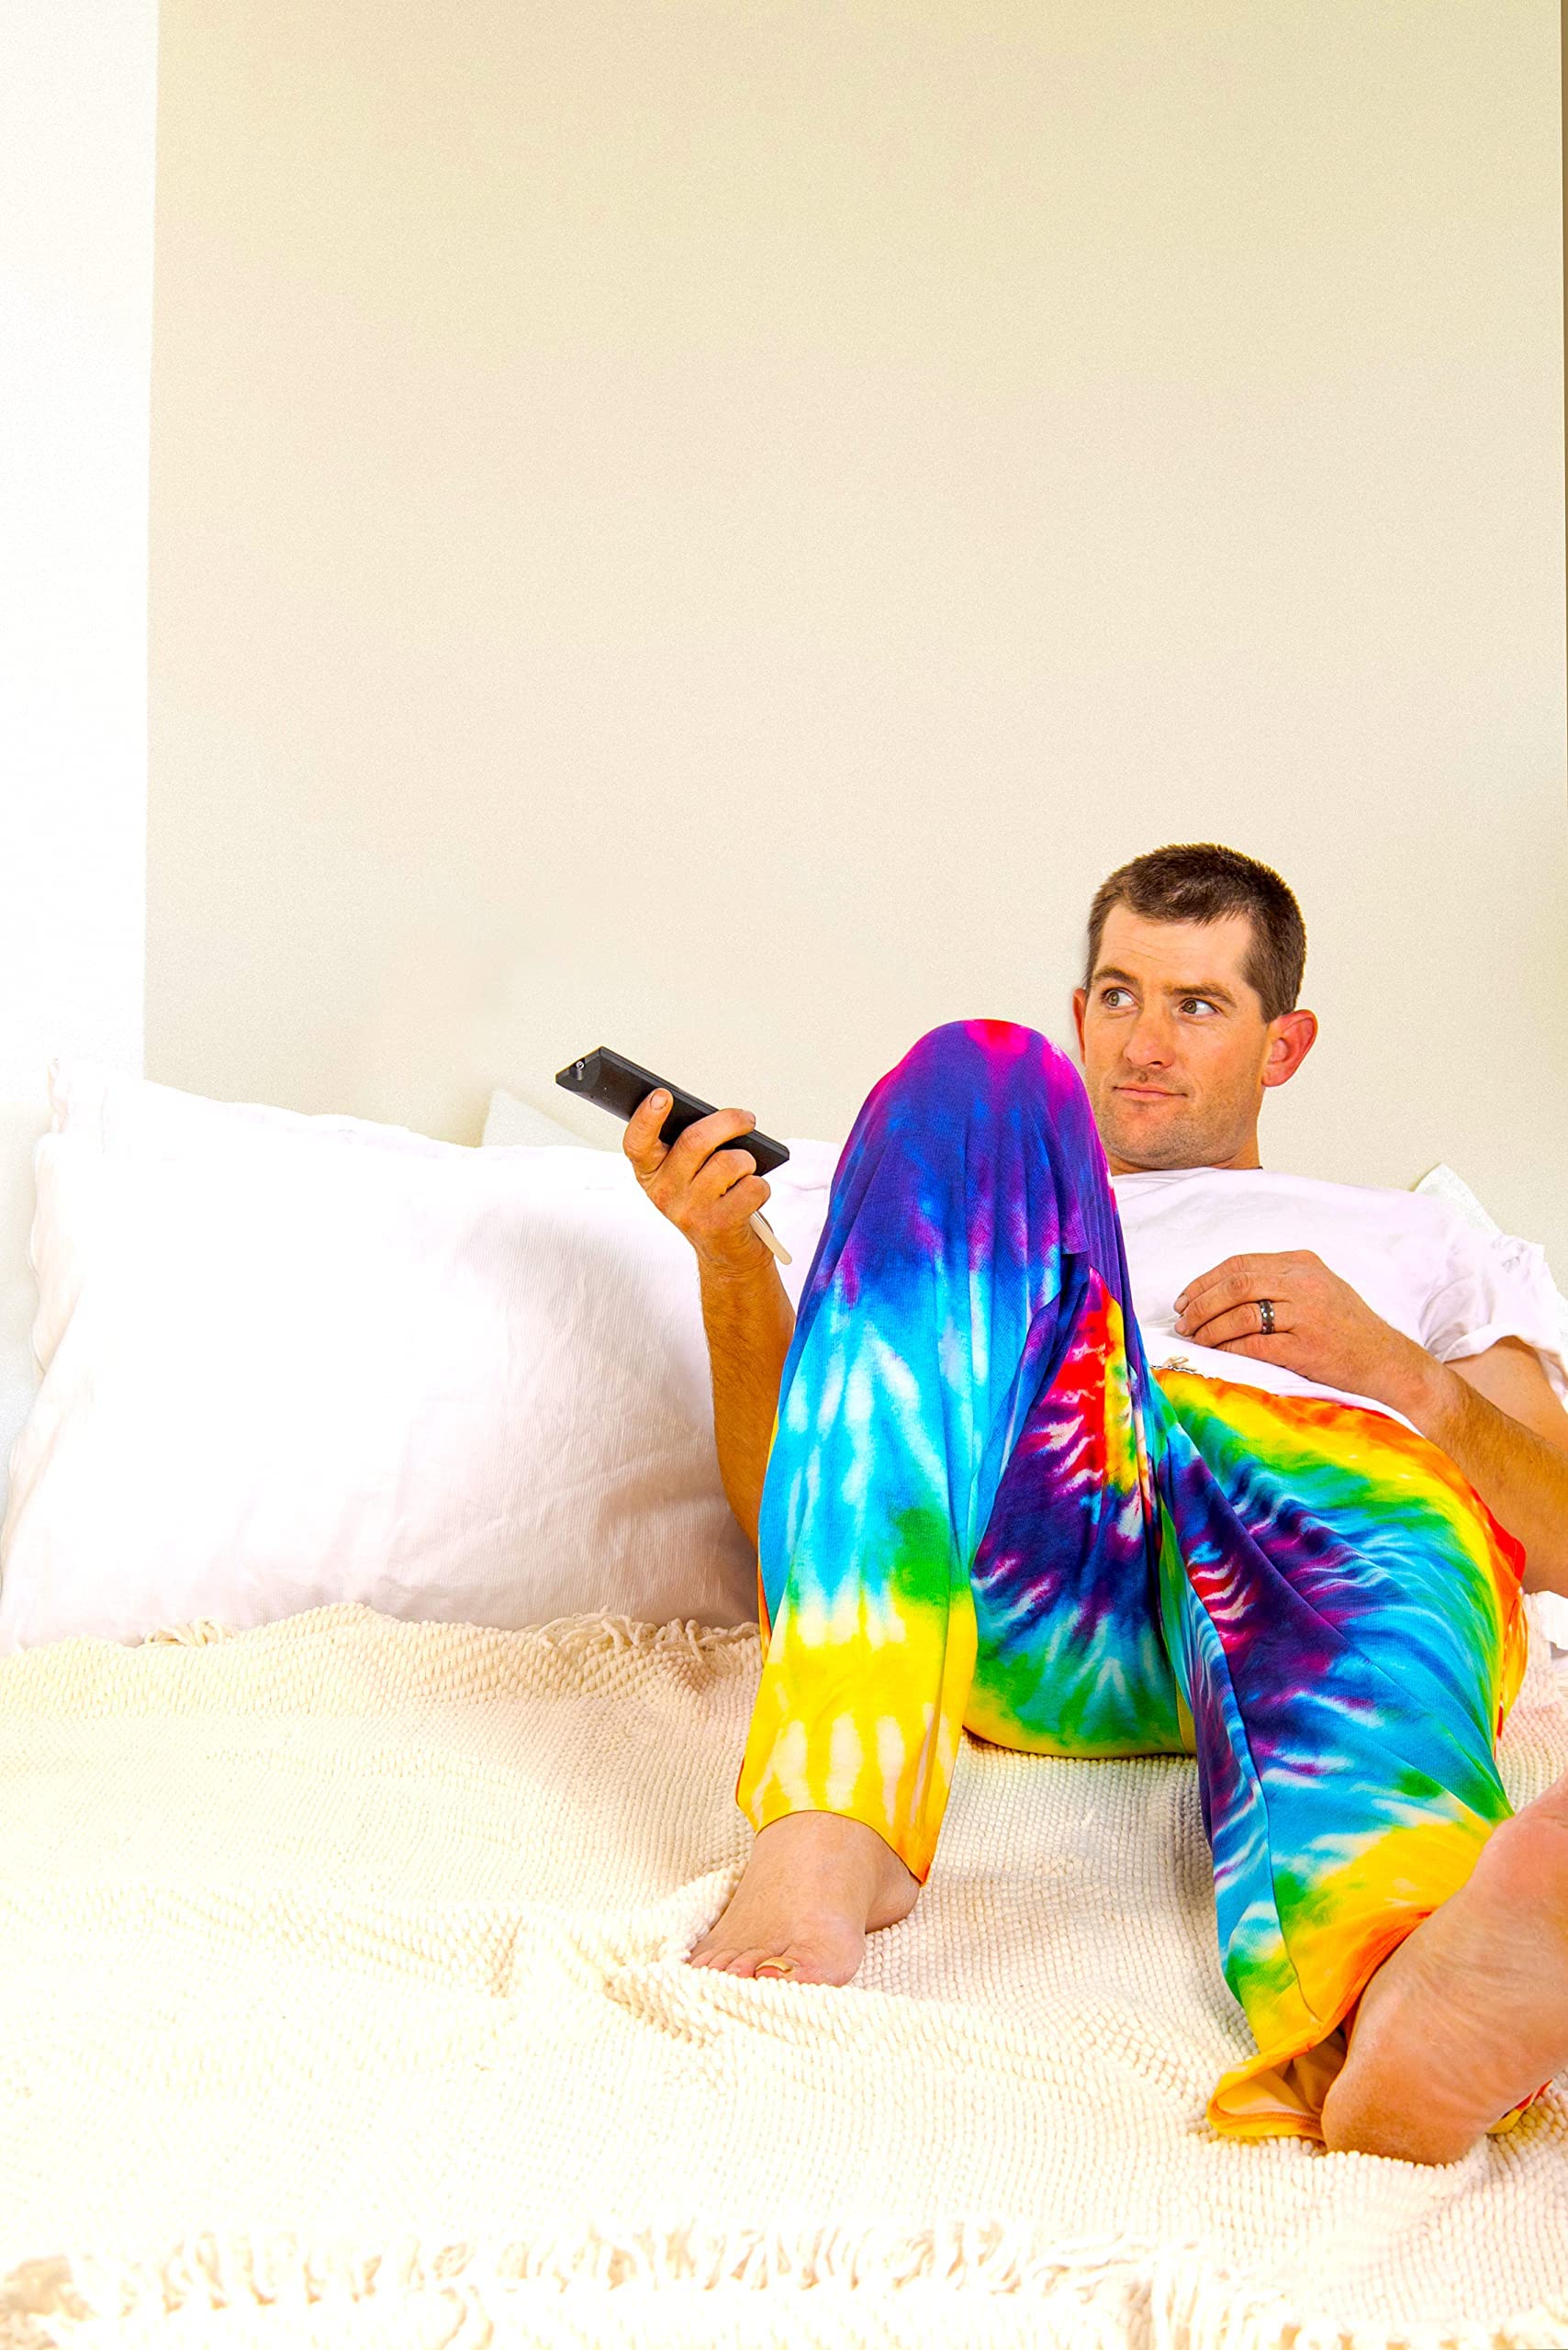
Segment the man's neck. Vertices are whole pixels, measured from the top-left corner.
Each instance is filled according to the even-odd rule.
[[[1166,1173],[1182,1171],[1263,1171],[1257,1157],[1238,1157],[1228,1161],[1198,1162],[1189,1167],[1140,1167],[1118,1160],[1114,1155],[1107,1153],[1108,1169],[1112,1176],[1145,1173]]]

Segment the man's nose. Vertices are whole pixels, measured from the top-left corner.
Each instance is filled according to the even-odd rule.
[[[1125,1042],[1124,1056],[1129,1067],[1137,1070],[1167,1068],[1171,1058],[1170,1040],[1165,1015],[1146,1011],[1140,1013]]]

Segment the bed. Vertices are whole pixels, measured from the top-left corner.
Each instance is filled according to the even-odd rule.
[[[736,1882],[749,1839],[732,1791],[761,1657],[702,1425],[701,1335],[680,1255],[645,1258],[618,1156],[492,1124],[487,1148],[179,1095],[82,1065],[52,1073],[51,1121],[14,1122],[8,1199],[28,1208],[35,1375],[10,1450],[0,1591],[6,2033],[0,2053],[0,2344],[1127,2344],[1157,2350],[1476,2350],[1568,2343],[1568,2080],[1460,2164],[1436,2168],[1215,2136],[1202,2116],[1213,2077],[1250,2045],[1215,1961],[1213,1900],[1193,1763],[1182,1757],[1095,1763],[1014,1754],[965,1738],[933,1878],[844,1989],[720,1975],[684,1962]],[[1530,1664],[1499,1751],[1516,1805],[1568,1769],[1568,1693],[1540,1602],[1530,1600]],[[801,1277],[834,1150],[802,1139],[768,1210]],[[504,1391],[494,1454],[452,1455],[456,1363]],[[651,1419],[605,1385],[633,1331],[662,1374]],[[620,1451],[561,1449],[591,1388]],[[570,1354],[541,1366],[518,1341],[566,1317]]]

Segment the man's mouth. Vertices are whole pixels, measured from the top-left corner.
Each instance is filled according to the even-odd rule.
[[[1131,1086],[1123,1086],[1116,1089],[1136,1098],[1178,1098],[1168,1090],[1151,1089]]]

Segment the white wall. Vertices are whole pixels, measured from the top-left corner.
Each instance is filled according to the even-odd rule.
[[[1564,794],[1558,30],[1553,0],[785,0],[719,10],[685,0],[475,0],[457,12],[424,0],[166,0],[162,44],[153,453],[149,1074],[214,1094],[344,1109],[475,1140],[494,1083],[554,1102],[553,1069],[603,1040],[787,1134],[843,1135],[867,1089],[924,1027],[955,1015],[1025,1018],[1067,1044],[1089,896],[1114,864],[1167,840],[1219,838],[1278,866],[1304,904],[1318,1046],[1263,1117],[1264,1163],[1402,1186],[1444,1158],[1568,1275],[1568,815]]]
[[[12,0],[0,19],[0,1515],[4,1514],[10,1446],[34,1393],[30,1335],[38,1298],[26,1248],[32,1211],[31,1144],[46,1122],[45,1068],[54,1055],[87,1051],[133,1074],[143,1071],[148,484],[157,20],[155,0]]]
[[[0,125],[0,1097],[36,1098],[53,1053],[87,1050],[131,1072],[142,1071],[145,878],[148,465],[157,24],[156,0],[15,0],[4,11]]]

